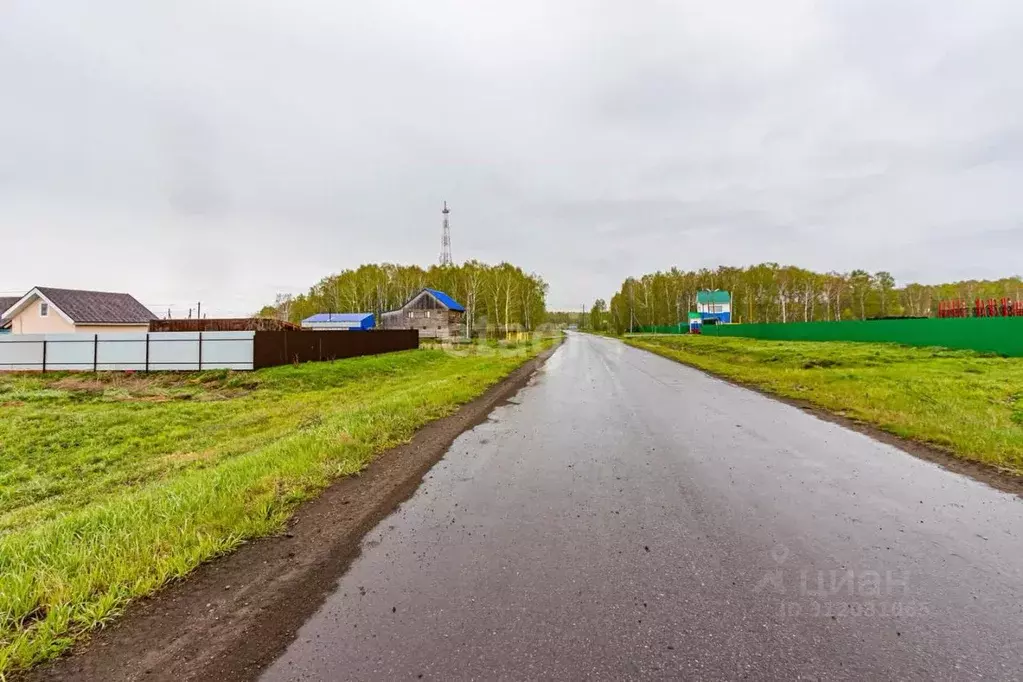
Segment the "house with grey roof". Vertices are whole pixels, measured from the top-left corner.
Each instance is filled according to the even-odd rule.
[[[130,294],[41,287],[36,287],[19,299],[0,301],[0,327],[7,327],[12,334],[148,332],[150,321],[158,318]]]

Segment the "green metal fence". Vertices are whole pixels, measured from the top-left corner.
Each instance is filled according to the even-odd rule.
[[[744,324],[704,326],[701,334],[708,336],[730,336],[772,340],[888,342],[914,346],[934,346],[992,352],[1008,356],[1023,356],[1023,318],[1019,317],[988,318],[904,319],[830,322],[804,322],[760,324]]]

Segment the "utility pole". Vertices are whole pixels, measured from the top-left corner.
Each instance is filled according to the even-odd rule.
[[[443,205],[442,214],[443,218],[442,231],[442,247],[440,257],[440,266],[446,266],[453,265],[451,250],[451,244],[449,218],[450,211],[445,200]]]

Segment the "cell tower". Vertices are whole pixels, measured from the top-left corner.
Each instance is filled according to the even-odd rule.
[[[449,218],[450,211],[445,200],[442,212],[443,217],[442,240],[442,247],[440,257],[440,266],[453,265],[451,250],[451,244]]]

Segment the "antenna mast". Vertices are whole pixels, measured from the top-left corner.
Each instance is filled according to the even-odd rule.
[[[451,253],[451,244],[449,218],[450,211],[445,200],[442,212],[443,217],[442,240],[442,247],[440,257],[440,266],[446,266],[453,265]]]

